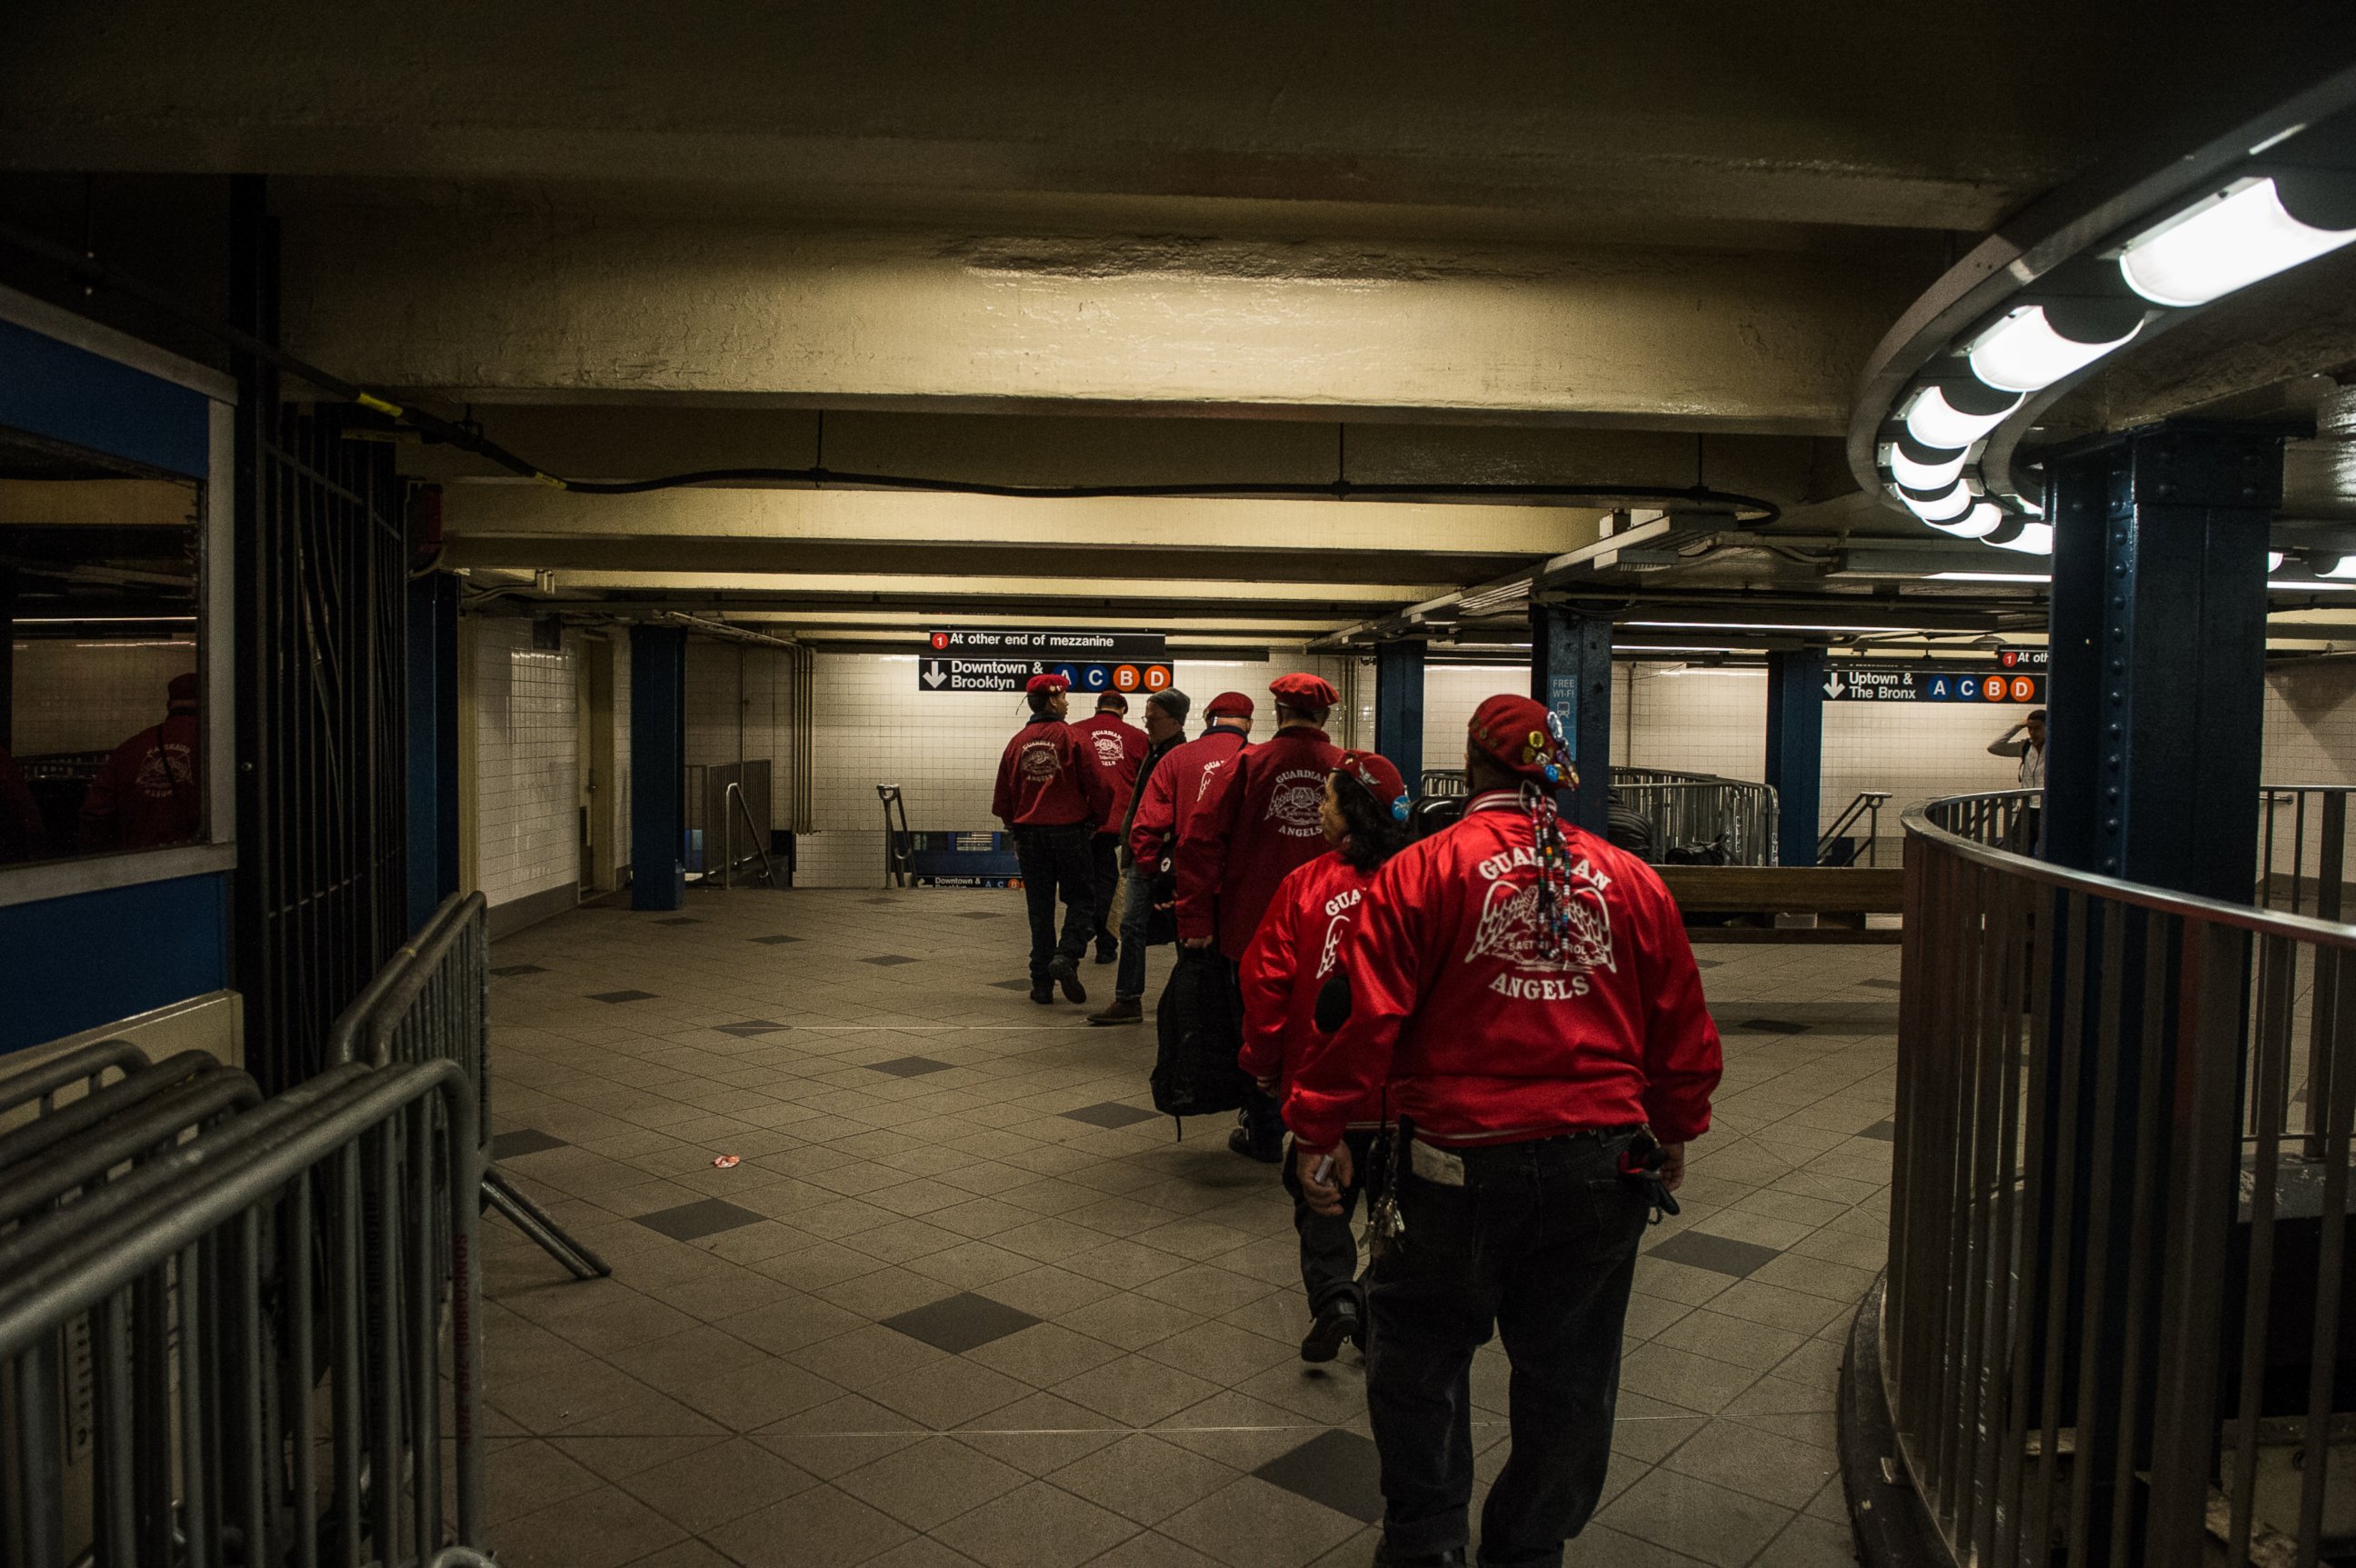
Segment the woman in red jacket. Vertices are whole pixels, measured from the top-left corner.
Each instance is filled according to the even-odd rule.
[[[1350,750],[1326,779],[1318,820],[1331,851],[1291,870],[1279,886],[1242,961],[1240,979],[1245,1010],[1240,1063],[1266,1093],[1279,1097],[1305,1046],[1322,1036],[1315,1020],[1318,993],[1336,972],[1343,939],[1375,874],[1406,842],[1407,791],[1398,768],[1378,754]],[[1370,1146],[1381,1120],[1379,1103],[1369,1103],[1352,1118],[1344,1136],[1355,1157],[1338,1216],[1311,1209],[1293,1161],[1283,1162],[1284,1184],[1293,1198],[1302,1274],[1313,1322],[1300,1349],[1303,1361],[1330,1362],[1345,1339],[1363,1348],[1365,1307],[1351,1221]]]

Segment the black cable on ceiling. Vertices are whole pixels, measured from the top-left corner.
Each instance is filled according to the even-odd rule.
[[[1108,485],[1027,485],[832,470],[820,465],[800,467],[749,467],[698,470],[637,480],[571,480],[550,473],[492,439],[472,422],[455,422],[380,395],[235,328],[187,307],[159,288],[75,250],[12,225],[0,224],[0,242],[61,266],[84,285],[95,281],[335,397],[379,413],[436,442],[475,455],[519,477],[583,495],[635,495],[667,489],[734,483],[802,484],[1037,499],[1324,497],[1329,499],[1638,501],[1673,503],[1734,513],[1737,527],[1762,528],[1781,518],[1781,507],[1766,499],[1696,485],[1689,487],[1480,482],[1393,485],[1352,483],[1339,473],[1331,483],[1279,481]]]

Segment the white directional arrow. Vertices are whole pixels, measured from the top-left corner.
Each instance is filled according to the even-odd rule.
[[[1840,673],[1836,671],[1825,682],[1823,689],[1828,698],[1838,698],[1844,689]]]
[[[949,678],[939,660],[927,661],[922,679],[926,686],[937,689]]]

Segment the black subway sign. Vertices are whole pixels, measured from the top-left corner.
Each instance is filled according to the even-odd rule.
[[[1841,667],[1829,668],[1822,680],[1823,694],[1827,701],[1877,703],[1919,703],[2033,705],[2044,700],[2045,678],[2042,674],[1923,666]]]
[[[938,630],[929,633],[918,659],[917,676],[921,693],[1021,692],[1033,675],[1051,672],[1063,675],[1076,699],[1108,692],[1142,696],[1168,689],[1174,674],[1162,634],[1016,629],[1009,630]]]

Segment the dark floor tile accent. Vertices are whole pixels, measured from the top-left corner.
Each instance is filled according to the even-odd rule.
[[[740,1023],[717,1026],[719,1032],[739,1037],[755,1037],[767,1033],[787,1030],[790,1026],[766,1020],[752,1020]]]
[[[1251,1472],[1260,1479],[1368,1524],[1379,1521],[1384,1514],[1384,1499],[1379,1489],[1379,1466],[1376,1446],[1368,1438],[1348,1431],[1329,1430]]]
[[[511,1158],[569,1145],[568,1141],[535,1129],[519,1129],[493,1135],[490,1145],[490,1154],[493,1159]]]
[[[869,957],[859,961],[866,963],[884,967],[889,967],[916,962],[916,959],[904,955],[888,954]]]
[[[1710,959],[1697,959],[1696,961],[1697,968],[1704,970],[1710,969],[1720,966],[1724,961]]]
[[[1788,1020],[1761,1017],[1744,1021],[1734,1026],[1739,1031],[1794,1035],[1808,1031],[1813,1026]]]
[[[755,938],[749,940],[763,945],[781,945],[794,942],[801,940],[794,936],[779,934]]]
[[[653,923],[661,926],[679,926],[694,925],[705,923],[701,918],[681,916],[676,916],[659,919]]]
[[[952,1064],[921,1057],[912,1056],[881,1062],[865,1064],[870,1069],[902,1078],[910,1078],[949,1069]]]
[[[636,1217],[637,1222],[677,1240],[691,1240],[763,1220],[764,1216],[714,1197]]]
[[[992,919],[1007,918],[1007,911],[999,911],[971,910],[959,912],[956,918],[970,919]]]
[[[1648,1256],[1711,1271],[1736,1277],[1745,1277],[1781,1253],[1781,1250],[1714,1235],[1699,1230],[1686,1230],[1650,1250]]]
[[[1857,1136],[1894,1142],[1894,1122],[1890,1119],[1885,1119],[1858,1132]]]
[[[897,901],[889,896],[880,896],[861,901],[869,905],[889,905]]]
[[[1116,1129],[1155,1119],[1158,1113],[1118,1101],[1106,1101],[1061,1113],[1066,1118],[1108,1129]]]
[[[1032,1315],[974,1293],[962,1293],[882,1320],[882,1325],[955,1355],[976,1348],[1043,1321]]]
[[[993,988],[1015,991],[1026,992],[1033,988],[1033,983],[1026,979],[1016,979],[990,983]]]
[[[618,1004],[655,998],[656,993],[637,990],[624,990],[608,993],[590,994],[587,999],[611,1004]]]
[[[1869,978],[1859,982],[1859,985],[1894,991],[1901,989],[1901,982],[1894,980],[1877,977]]]
[[[519,963],[493,968],[488,972],[495,976],[514,977],[536,973],[547,972],[546,967],[530,963]]]

